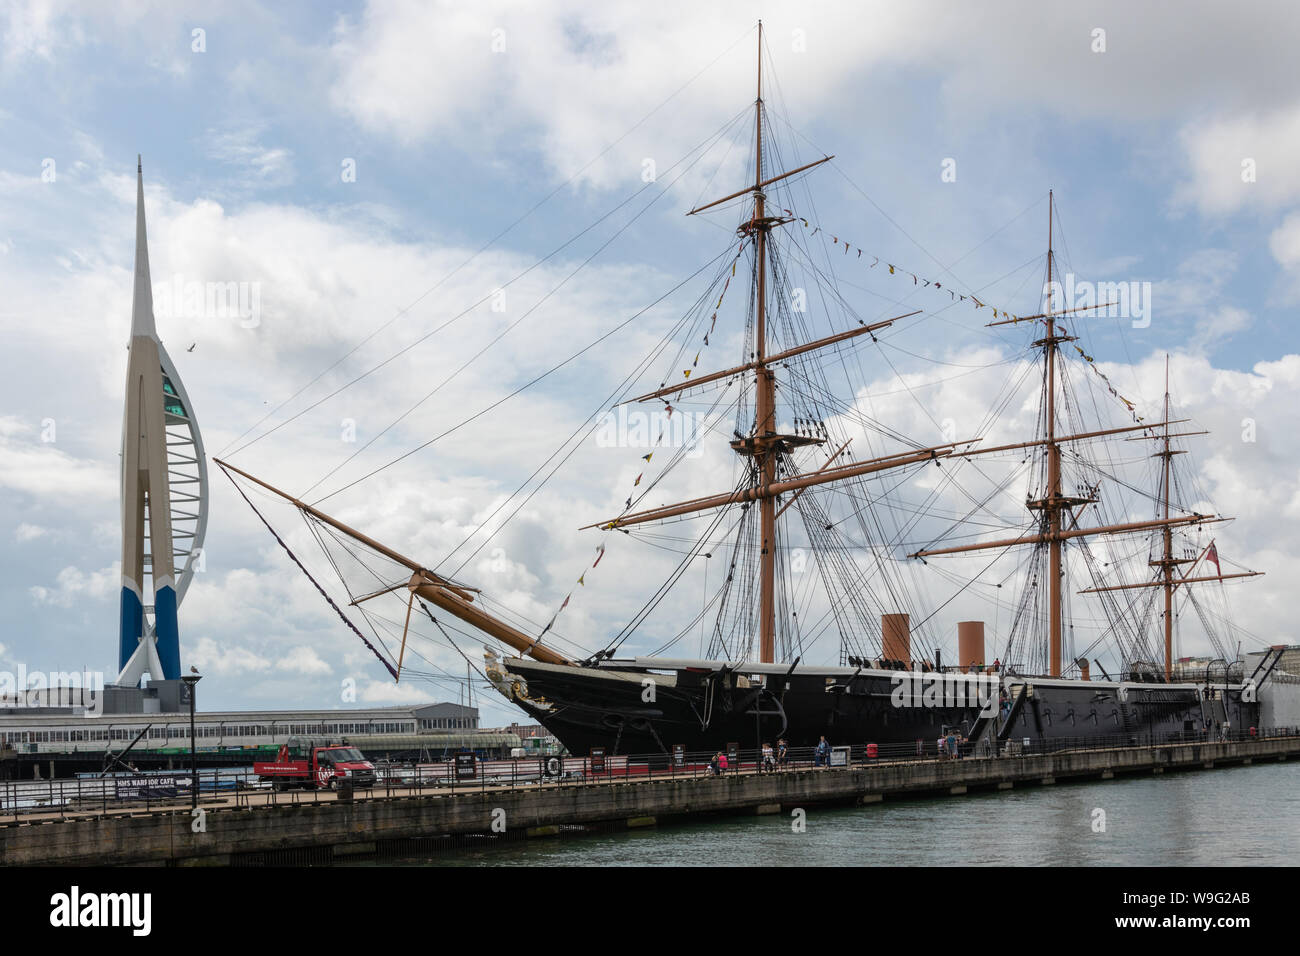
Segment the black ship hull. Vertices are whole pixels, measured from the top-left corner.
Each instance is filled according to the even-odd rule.
[[[831,745],[906,745],[923,753],[934,752],[937,737],[952,729],[971,739],[1029,740],[1032,744],[1104,738],[1159,743],[1204,734],[1207,721],[1217,730],[1223,703],[1228,703],[1227,718],[1239,729],[1254,724],[1249,704],[1207,700],[1196,685],[1159,685],[907,672],[874,669],[792,667],[714,662],[662,662],[650,659],[585,666],[551,665],[517,657],[489,663],[489,673],[498,689],[556,736],[572,754],[583,755],[600,746],[609,754],[670,754],[677,745],[689,753],[711,753],[735,745],[744,751],[784,738],[791,748],[814,747],[823,735]]]

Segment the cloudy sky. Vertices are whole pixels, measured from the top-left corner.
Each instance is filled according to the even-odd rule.
[[[791,167],[832,152],[837,159],[800,183],[801,214],[865,252],[1019,314],[1039,311],[1049,189],[1055,189],[1061,267],[1082,280],[1150,284],[1150,322],[1111,317],[1075,327],[1103,371],[1150,419],[1159,415],[1166,352],[1180,414],[1206,430],[1189,461],[1208,504],[1238,519],[1214,531],[1223,557],[1269,576],[1229,590],[1244,648],[1293,639],[1283,583],[1300,570],[1292,529],[1300,515],[1300,341],[1300,96],[1291,62],[1300,11],[1286,3],[796,3],[385,2],[321,4],[12,3],[0,15],[0,311],[5,373],[0,382],[1,667],[116,672],[121,404],[131,304],[135,156],[142,153],[158,328],[186,383],[209,450],[280,485],[321,505],[424,563],[455,571],[532,621],[548,621],[594,551],[577,527],[617,511],[639,466],[637,454],[592,440],[463,568],[481,537],[443,561],[581,425],[702,292],[690,276],[729,247],[738,212],[685,219],[696,202],[739,188],[749,140],[741,113],[752,104],[756,20],[764,19],[775,134]],[[458,697],[455,682],[393,681],[338,621],[214,468],[207,558],[181,610],[182,659],[205,672],[204,707],[342,706],[344,681],[356,682],[359,704]],[[1030,339],[892,278],[834,263],[858,315],[870,319],[919,308],[927,314],[860,352],[871,410],[920,442],[943,441],[941,421],[977,427]],[[681,556],[618,543],[556,626],[574,644],[595,650],[641,605]],[[650,503],[730,487],[731,462],[710,452],[690,482],[682,468]],[[171,294],[191,283],[243,283],[246,314],[213,314]],[[653,623],[627,649],[649,651],[698,611],[704,567],[684,582],[692,608]],[[266,513],[316,572],[329,567],[291,511],[268,504]],[[424,672],[463,675],[466,664],[453,649],[421,639]],[[701,373],[740,361],[740,327],[729,328],[701,362]],[[599,339],[596,347],[452,435],[438,436]],[[950,622],[1010,612],[962,600],[943,613]],[[485,724],[513,719],[511,709],[486,698]],[[637,383],[653,389],[669,370],[659,362]],[[380,475],[351,482],[438,437]],[[933,580],[932,604],[951,595]]]

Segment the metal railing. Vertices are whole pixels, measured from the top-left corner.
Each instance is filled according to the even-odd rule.
[[[978,759],[1013,759],[1060,752],[1131,749],[1221,742],[1222,735],[1213,730],[1209,734],[1121,735],[1004,740],[959,742],[956,754],[937,753],[937,740],[871,745],[833,746],[828,760],[821,760],[813,747],[792,748],[769,764],[758,749],[742,749],[728,755],[727,767],[719,772],[712,762],[715,753],[644,754],[592,757],[554,756],[377,764],[374,784],[361,789],[344,780],[337,790],[313,786],[283,790],[260,778],[249,768],[201,771],[197,774],[199,806],[249,807],[461,793],[499,789],[543,788],[661,781],[862,768],[889,764]],[[64,819],[92,815],[161,810],[188,812],[194,801],[194,775],[172,771],[44,780],[0,782],[0,823],[54,816]],[[1242,741],[1300,737],[1300,728],[1280,728],[1252,733],[1234,731],[1227,740]]]

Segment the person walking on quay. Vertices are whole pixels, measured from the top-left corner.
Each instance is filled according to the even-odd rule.
[[[830,747],[823,734],[820,738],[815,750],[815,766],[819,767],[828,766],[828,762]]]
[[[936,741],[937,752],[940,760],[944,759],[946,755],[946,737],[941,734]]]
[[[789,761],[788,746],[784,738],[778,739],[777,752],[777,762],[779,766],[783,767],[787,766]]]
[[[728,770],[729,766],[728,755],[724,752],[719,752],[719,773],[722,774]]]
[[[721,771],[720,757],[723,755],[719,752],[714,754],[709,763],[707,773],[715,776],[720,775]]]
[[[772,746],[766,741],[762,746],[762,760],[760,768],[760,772],[773,772],[775,769],[775,764]]]

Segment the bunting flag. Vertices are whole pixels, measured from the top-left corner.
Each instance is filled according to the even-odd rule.
[[[929,280],[892,263],[886,262],[889,275],[903,275],[912,277],[914,286],[932,287],[937,290],[944,290],[940,281]],[[808,236],[811,238],[821,231],[821,226],[810,223],[808,219],[795,215],[791,209],[782,210],[791,220],[800,222],[805,229],[812,229]],[[972,295],[958,295],[949,288],[950,302],[971,300],[977,310],[989,305]],[[856,249],[858,259],[862,258],[864,251],[861,247],[855,247],[846,239],[842,242],[837,234],[832,234],[833,245],[843,245],[843,252],[846,256],[851,249]],[[993,316],[1013,320],[1019,317],[1006,310],[993,308]],[[873,260],[868,268],[875,268],[882,260],[877,256],[872,255]]]
[[[749,240],[739,241],[729,271],[712,312],[707,330],[703,336],[703,346],[708,347],[717,322],[718,315],[730,286],[731,280],[736,275],[739,261]],[[606,546],[603,542],[598,546],[595,558],[589,569],[585,567],[575,583],[585,588],[585,577],[589,570],[596,568],[604,557]],[[640,457],[647,464],[652,461],[654,450],[662,444],[667,433],[667,426],[662,426],[652,446],[652,450]],[[559,615],[570,603],[573,593],[571,590],[541,634],[544,635],[551,630]],[[703,352],[703,347],[695,353],[690,369],[683,369],[683,379],[689,379],[693,371],[697,369]],[[632,489],[639,488],[645,478],[646,470],[640,470],[634,479]],[[600,526],[600,530],[608,532],[617,528],[617,520],[612,520]],[[675,409],[671,403],[664,400],[665,416],[670,420]],[[635,495],[630,493],[625,502],[624,511],[631,510]]]
[[[1107,375],[1098,368],[1094,358],[1086,353],[1081,347],[1075,344],[1074,349],[1089,365],[1095,374],[1105,382],[1108,393],[1123,404],[1133,417],[1136,423],[1141,423],[1145,420],[1143,416],[1137,415],[1135,409],[1135,403],[1124,396],[1117,390]]]

